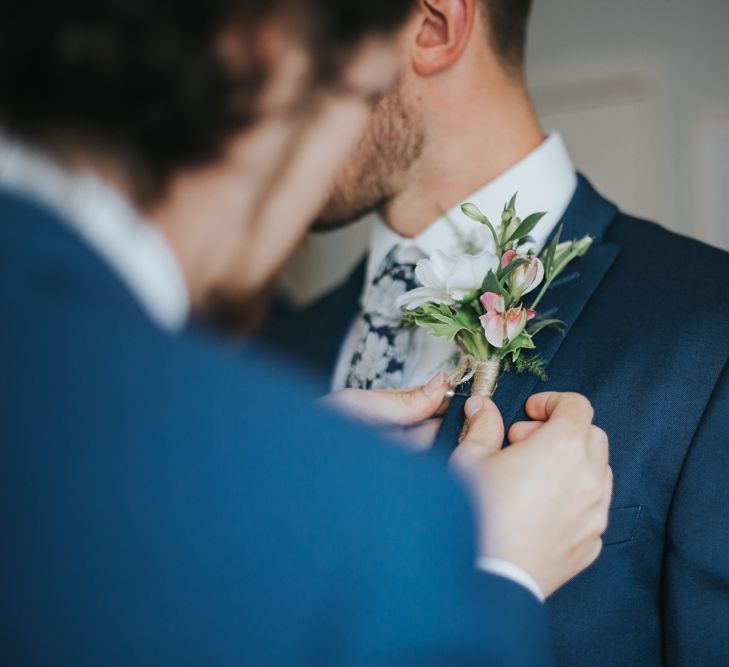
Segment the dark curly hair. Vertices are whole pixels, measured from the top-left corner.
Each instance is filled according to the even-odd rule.
[[[516,75],[522,76],[525,58],[528,24],[534,0],[481,0],[492,47],[504,68]]]
[[[253,120],[256,95],[265,76],[262,64],[254,58],[247,58],[247,66],[232,68],[221,56],[217,41],[222,31],[232,25],[253,31],[260,21],[276,11],[293,11],[303,18],[301,24],[317,58],[316,67],[320,82],[335,75],[340,62],[362,38],[374,33],[389,33],[404,21],[413,0],[1,0],[0,5],[0,123],[7,132],[50,148],[62,148],[66,143],[83,144],[112,152],[126,161],[139,199],[148,202],[160,196],[173,173],[181,168],[206,164],[218,157],[230,138]]]

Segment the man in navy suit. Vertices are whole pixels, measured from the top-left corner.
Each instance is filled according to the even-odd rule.
[[[729,255],[620,212],[575,171],[559,134],[544,136],[525,87],[523,61],[531,0],[425,0],[400,37],[409,61],[396,92],[379,102],[365,139],[342,173],[319,226],[323,229],[366,219],[373,225],[369,254],[346,283],[268,336],[320,370],[334,389],[417,386],[427,374],[453,369],[454,346],[425,332],[403,329],[391,307],[399,294],[414,287],[412,265],[436,250],[455,253],[481,243],[484,230],[461,215],[459,204],[472,201],[493,220],[516,191],[518,212],[548,211],[533,233],[536,250],[542,249],[561,225],[563,240],[592,235],[595,244],[549,291],[541,309],[566,322],[566,333],[544,332],[536,338],[538,351],[548,363],[546,382],[527,375],[502,377],[495,398],[513,437],[524,432],[525,401],[535,390],[573,390],[584,394],[594,403],[599,423],[610,435],[615,491],[603,552],[597,563],[548,600],[559,665],[729,664],[729,394]],[[448,452],[454,447],[463,421],[458,397],[447,412],[435,448]],[[318,333],[291,338],[286,331]]]
[[[1,459],[0,658],[2,664],[470,665],[547,665],[552,661],[545,608],[514,573],[522,567],[549,593],[592,562],[599,552],[611,489],[606,440],[583,397],[549,394],[533,399],[530,414],[545,425],[512,449],[533,473],[514,480],[500,497],[487,478],[512,460],[498,451],[504,433],[494,404],[470,402],[468,435],[458,453],[476,508],[475,521],[462,488],[430,460],[413,460],[372,432],[312,406],[307,381],[280,363],[251,351],[240,357],[221,340],[186,326],[190,311],[203,316],[211,301],[258,289],[295,244],[369,116],[369,99],[390,84],[398,63],[387,35],[405,18],[408,2],[268,2],[94,2],[92,8],[58,0],[45,3],[6,3],[0,11],[0,159]],[[358,394],[358,407],[369,405],[383,421],[428,418],[441,406],[448,386],[439,378],[414,392]],[[539,457],[553,450],[561,453],[552,478],[539,481]],[[499,533],[509,516],[523,528]],[[473,564],[479,554],[493,561],[480,571]]]

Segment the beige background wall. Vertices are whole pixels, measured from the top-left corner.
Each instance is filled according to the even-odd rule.
[[[677,231],[729,249],[729,27],[729,0],[535,0],[528,57],[528,77],[545,129],[558,129],[564,136],[576,164],[600,190],[628,212],[657,221]],[[298,301],[310,300],[343,278],[365,250],[368,229],[363,226],[310,240],[287,269],[284,284]]]

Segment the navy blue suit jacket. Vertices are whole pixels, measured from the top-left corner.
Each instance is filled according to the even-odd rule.
[[[534,598],[509,581],[472,572],[474,552],[472,519],[460,487],[430,463],[414,461],[366,431],[313,408],[308,386],[274,361],[247,353],[241,360],[218,343],[192,333],[171,337],[152,324],[116,276],[50,212],[6,192],[0,192],[0,534],[0,663],[4,665],[332,665],[550,665],[547,614]]]
[[[548,381],[517,375],[503,377],[495,397],[507,426],[525,418],[524,405],[529,395],[544,390],[577,391],[587,395],[595,407],[597,424],[609,434],[615,479],[614,498],[602,554],[595,564],[548,600],[559,665],[700,665],[729,664],[729,327],[729,255],[646,222],[623,215],[580,177],[577,192],[564,216],[563,240],[592,234],[596,241],[589,253],[574,264],[549,292],[541,308],[567,323],[566,336],[547,330],[537,337],[538,349],[548,362]],[[273,324],[267,334],[267,342],[287,348],[331,378],[341,343],[355,315],[364,274],[362,264],[346,284],[297,316],[299,321]],[[450,453],[461,430],[463,399],[455,398],[436,443],[436,450]]]

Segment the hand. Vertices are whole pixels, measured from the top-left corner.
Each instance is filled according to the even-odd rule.
[[[452,387],[448,384],[444,373],[439,373],[424,386],[398,390],[373,390],[345,389],[325,397],[322,402],[355,418],[374,425],[386,428],[414,450],[428,450],[433,444],[441,424],[441,419],[453,395]]]
[[[592,424],[593,410],[586,398],[576,394],[543,393],[531,397],[526,405],[527,415],[534,421],[515,424],[509,432],[510,447],[501,449],[504,437],[503,422],[497,408],[490,400],[472,396],[466,404],[467,434],[451,458],[452,466],[465,477],[475,497],[481,531],[481,554],[505,560],[519,566],[533,577],[547,596],[592,564],[602,550],[601,534],[605,531],[612,492],[612,472],[608,462],[608,438],[604,432]]]

